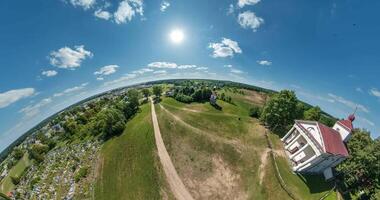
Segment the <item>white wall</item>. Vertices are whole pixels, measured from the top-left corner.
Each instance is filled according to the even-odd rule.
[[[348,141],[351,136],[350,132],[344,127],[337,122],[333,127],[333,129],[339,132],[341,136],[343,141],[346,142]]]

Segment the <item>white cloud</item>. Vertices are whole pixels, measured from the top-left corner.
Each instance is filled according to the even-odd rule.
[[[152,72],[155,70],[147,68],[141,68],[143,69],[136,70],[131,73],[138,74],[143,74],[148,72]]]
[[[181,69],[188,69],[195,68],[198,66],[194,65],[180,65],[176,68]]]
[[[232,67],[231,72],[231,73],[240,74],[244,73],[243,72],[243,71],[237,69],[233,69]]]
[[[140,14],[140,16],[143,16],[143,1],[141,0],[125,0],[121,1],[117,10],[114,14],[114,18],[116,23],[119,24],[125,23],[132,20],[132,19],[136,14]]]
[[[370,91],[370,94],[376,97],[380,98],[380,91],[378,89],[374,88],[373,87]]]
[[[243,28],[248,29],[252,29],[255,33],[259,27],[264,23],[264,19],[256,16],[254,12],[248,11],[246,11],[242,13],[239,13],[238,18],[238,22]]]
[[[260,2],[260,0],[238,0],[238,5],[241,9],[242,8],[247,5],[254,5]]]
[[[235,9],[233,4],[230,4],[228,10],[227,11],[227,15],[229,15],[233,14]]]
[[[259,64],[265,66],[269,66],[273,63],[270,61],[264,60],[260,60],[256,62]]]
[[[197,67],[196,70],[208,70],[208,67]]]
[[[165,74],[168,72],[165,70],[158,70],[153,72],[155,74]]]
[[[110,75],[116,72],[119,67],[118,65],[109,65],[105,66],[99,69],[101,70],[94,72],[94,75],[105,76]]]
[[[328,96],[330,97],[337,102],[338,102],[352,109],[353,110],[357,109],[356,108],[361,111],[367,113],[369,113],[369,109],[365,107],[365,106],[351,101],[339,96],[329,93]]]
[[[224,65],[224,67],[228,68],[232,68],[232,65]]]
[[[355,91],[362,93],[363,92],[362,88],[358,87],[357,88],[356,86]]]
[[[33,95],[34,93],[35,95],[35,89],[33,88],[26,88],[22,89],[10,90],[9,91],[2,93],[0,93],[0,108],[3,108],[8,106],[13,103],[14,103],[22,99]]]
[[[221,57],[233,57],[234,54],[237,53],[241,54],[242,52],[237,42],[227,38],[223,38],[221,42],[219,43],[211,43],[209,44],[209,48],[213,49],[213,52],[212,57],[216,58]]]
[[[112,17],[112,14],[110,12],[99,9],[94,12],[94,16],[95,16],[101,19],[108,20]]]
[[[60,68],[69,69],[74,69],[80,66],[83,60],[84,60],[89,57],[91,58],[94,55],[89,51],[85,50],[83,45],[79,45],[81,46],[76,46],[72,49],[68,47],[64,47],[56,51],[51,52],[50,57],[50,62],[51,64]]]
[[[166,10],[170,5],[170,3],[169,2],[164,0],[164,1],[161,2],[160,7],[161,12],[165,12]]]
[[[77,7],[77,6],[81,7],[85,10],[90,9],[94,4],[95,6],[96,0],[70,0],[70,2],[72,5]]]
[[[154,62],[149,64],[148,63],[148,67],[155,68],[167,68],[174,69],[178,67],[176,63],[166,62]]]
[[[55,76],[59,73],[57,71],[53,70],[46,70],[48,71],[44,71],[43,70],[42,75],[49,77]]]
[[[103,77],[97,77],[96,80],[101,81],[105,80],[104,79]]]
[[[62,92],[54,94],[53,96],[55,97],[59,97],[61,96],[70,94],[74,92],[77,92],[84,89],[88,84],[89,83],[85,83],[81,84],[81,85],[66,89]]]
[[[363,121],[363,122],[368,124],[372,126],[375,126],[375,123],[371,121],[366,118],[360,117],[359,120]]]
[[[46,106],[46,105],[51,103],[52,102],[52,98],[44,98],[46,99],[42,99],[41,101],[34,105],[30,105],[25,107],[18,112],[20,112],[24,113],[24,115],[28,117],[32,117],[40,113],[40,108]]]
[[[134,78],[136,78],[137,75],[132,73],[130,74],[126,74],[120,78],[117,79],[112,81],[105,82],[104,85],[106,86],[118,84],[128,81]]]

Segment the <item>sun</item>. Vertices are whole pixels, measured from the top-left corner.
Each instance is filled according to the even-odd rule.
[[[173,43],[178,44],[182,43],[182,42],[184,38],[184,34],[182,30],[179,29],[175,29],[171,31],[170,35],[170,39]]]

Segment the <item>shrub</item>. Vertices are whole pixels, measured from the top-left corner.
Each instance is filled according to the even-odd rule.
[[[260,107],[256,106],[255,106],[251,108],[250,107],[249,114],[250,116],[255,118],[259,118],[261,114],[262,110]]]
[[[16,176],[11,176],[11,178],[10,176],[11,180],[14,185],[18,185],[20,182],[20,177]]]
[[[89,169],[88,166],[83,166],[85,167],[81,167],[75,175],[74,178],[75,182],[79,182],[81,179],[86,177],[88,173]]]

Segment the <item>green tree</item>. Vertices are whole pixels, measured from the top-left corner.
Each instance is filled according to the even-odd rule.
[[[159,98],[161,95],[162,91],[162,87],[158,85],[154,85],[156,86],[153,86],[153,94],[157,97]]]
[[[337,171],[341,173],[341,178],[346,186],[352,194],[358,194],[358,192],[364,192],[364,198],[367,199],[374,198],[376,194],[380,188],[380,140],[372,140],[369,132],[365,130],[355,129],[352,134],[353,134],[347,145],[349,152],[349,157],[342,163],[337,167]]]
[[[151,93],[149,89],[147,88],[143,88],[145,89],[141,89],[143,90],[141,91],[144,97],[147,98],[149,97]]]
[[[139,94],[137,90],[135,89],[129,89],[127,95],[130,108],[134,111],[137,111],[139,106]]]
[[[261,108],[257,106],[254,106],[250,108],[249,113],[250,116],[255,118],[259,118],[261,116],[262,110]]]
[[[273,131],[279,134],[284,134],[291,124],[293,124],[296,117],[296,110],[298,101],[294,91],[284,90],[272,96],[272,98],[266,103],[266,104],[263,110],[260,118],[262,122],[263,122]]]
[[[223,100],[224,102],[225,98],[225,93],[222,93],[221,96],[221,100]]]
[[[64,131],[70,135],[74,135],[78,130],[78,125],[74,119],[70,118],[63,124],[63,129],[66,130]]]
[[[320,120],[322,111],[321,110],[318,106],[311,108],[304,112],[304,119],[307,120],[318,121]]]
[[[95,129],[94,133],[99,134],[101,134],[104,139],[107,139],[113,136],[118,135],[122,133],[124,129],[126,121],[126,119],[124,115],[120,110],[112,108],[107,108],[109,109],[104,109],[100,112],[97,115],[94,123],[94,127],[93,128]]]
[[[330,127],[333,127],[337,120],[331,117],[325,116],[326,115],[321,115],[321,117],[319,121],[324,124]]]
[[[20,160],[23,156],[24,155],[24,151],[23,150],[19,148],[15,148],[13,152],[14,156],[14,157],[16,160]]]

